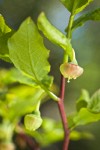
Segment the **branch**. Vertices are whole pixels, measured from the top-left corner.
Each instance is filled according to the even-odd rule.
[[[26,135],[27,134],[21,133],[18,135],[25,140],[28,145],[31,149],[32,150],[40,150],[39,145],[33,141],[33,139]]]
[[[18,124],[15,129],[15,130],[18,135],[19,136],[25,141],[30,148],[32,150],[40,150],[39,144],[30,137],[29,136],[25,134],[24,130],[21,126],[21,124]]]
[[[60,90],[60,94],[59,98],[58,105],[59,110],[62,121],[63,126],[64,130],[64,137],[63,150],[68,150],[69,140],[69,134],[68,123],[65,110],[64,105],[64,100],[65,86],[65,80],[66,82],[65,78],[61,75],[61,81]]]

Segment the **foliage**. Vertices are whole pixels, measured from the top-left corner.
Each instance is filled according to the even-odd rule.
[[[47,19],[44,13],[43,12],[39,15],[38,20],[38,27],[44,34],[49,40],[55,44],[56,44],[63,48],[65,52],[69,55],[70,59],[73,60],[73,56],[72,47],[69,39],[62,33],[58,30],[52,25],[50,23]]]
[[[95,122],[99,120],[100,120],[100,110],[99,112],[100,106],[99,108],[100,104],[99,105],[100,101],[100,90],[96,91],[94,95],[93,93],[93,95],[90,99],[88,92],[85,90],[83,90],[81,95],[79,99],[76,102],[77,105],[76,106],[78,111],[72,116],[70,116],[72,124],[71,123],[71,128],[76,127],[80,125],[85,125],[89,123]]]
[[[29,17],[28,20],[27,18],[23,24],[22,22],[22,24],[17,32],[10,38],[8,42],[9,52],[10,58],[14,64],[17,68],[30,76],[31,79],[32,77],[34,81],[38,84],[41,84],[38,82],[42,82],[43,79],[46,78],[47,74],[50,70],[50,66],[46,59],[48,58],[48,50],[44,47],[42,38],[39,33],[37,29],[37,28],[33,22]],[[24,56],[23,54],[24,52]],[[38,59],[39,57],[39,61]],[[26,61],[27,59],[27,63]]]
[[[79,27],[80,26],[84,25],[85,22],[90,20],[95,21],[99,21],[100,19],[100,8],[99,8],[95,10],[85,14],[81,16],[77,19],[75,20],[73,24],[72,29],[73,30]]]
[[[7,44],[7,42],[9,38],[10,37],[11,37],[13,31],[7,26],[4,19],[2,15],[0,15],[0,58],[4,59],[6,61],[10,61],[9,56],[9,52]]]
[[[82,11],[85,7],[89,5],[90,2],[92,2],[92,0],[71,0],[73,1],[67,0],[61,0],[61,1],[64,5],[72,14],[76,14]]]
[[[19,123],[22,117],[26,117],[24,119],[26,130],[22,125],[21,127],[22,131],[34,137],[41,146],[45,146],[52,143],[64,138],[64,133],[62,123],[53,120],[48,118],[42,120],[40,112],[40,105],[43,99],[44,99],[48,96],[57,102],[61,110],[60,113],[66,113],[62,111],[63,103],[58,103],[63,100],[62,97],[58,97],[52,90],[53,82],[53,77],[49,76],[50,68],[50,64],[48,61],[49,54],[49,50],[44,46],[43,39],[38,29],[42,31],[44,35],[48,39],[55,44],[60,46],[64,51],[64,56],[63,61],[60,67],[61,74],[66,78],[71,79],[75,79],[83,73],[83,68],[79,67],[75,55],[75,51],[71,43],[72,33],[76,28],[84,24],[86,21],[91,20],[97,21],[100,20],[100,8],[81,16],[75,20],[74,19],[75,15],[82,11],[85,7],[89,5],[92,0],[60,0],[62,3],[68,10],[71,14],[69,19],[69,23],[67,27],[67,36],[62,33],[51,24],[48,20],[43,12],[39,15],[36,26],[33,20],[29,17],[22,23],[17,31],[15,31],[7,26],[4,19],[2,15],[0,15],[0,58],[15,65],[15,68],[9,71],[1,70],[0,75],[0,115],[2,122],[0,126],[0,130],[3,134],[0,134],[0,141],[7,142],[11,143],[14,131],[20,133],[19,127]],[[71,130],[70,137],[71,139],[75,140],[83,138],[93,138],[92,134],[86,133],[80,133],[74,130],[73,129],[81,125],[85,125],[89,123],[95,122],[100,120],[100,90],[96,91],[96,92],[91,98],[86,90],[82,90],[82,94],[81,95],[76,102],[77,111],[67,116],[66,121],[68,118],[68,130]],[[62,118],[63,126],[65,121]],[[40,130],[36,131],[40,126]],[[67,69],[65,68],[67,64]]]

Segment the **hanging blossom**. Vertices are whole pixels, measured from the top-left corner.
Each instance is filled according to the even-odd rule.
[[[63,63],[60,67],[60,70],[62,74],[65,78],[68,78],[68,83],[70,80],[71,79],[75,79],[80,76],[81,76],[83,72],[83,68],[75,64],[71,63],[68,63],[67,62]]]
[[[73,58],[72,62],[64,62],[60,67],[61,74],[66,78],[68,78],[68,82],[70,82],[70,79],[75,79],[80,76],[81,76],[83,72],[83,68],[78,65],[76,58],[74,49],[72,48],[73,56]]]

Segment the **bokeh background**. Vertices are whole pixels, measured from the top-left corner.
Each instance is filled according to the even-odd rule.
[[[98,22],[88,21],[84,26],[77,29],[73,34],[72,43],[74,48],[76,52],[76,56],[80,66],[84,67],[84,73],[81,77],[76,80],[72,80],[69,84],[68,82],[66,86],[65,101],[65,105],[66,113],[69,114],[75,110],[75,102],[81,92],[81,89],[86,89],[89,91],[90,95],[100,88],[100,54],[99,48],[100,46],[99,41],[100,43],[100,22]],[[46,14],[51,23],[64,33],[65,33],[65,29],[68,23],[69,16],[70,14],[65,8],[59,1],[60,0],[0,0],[0,12],[4,17],[8,25],[13,28],[17,30],[22,21],[29,16],[31,16],[36,23],[36,21],[38,16],[41,11],[44,11]],[[91,124],[93,125],[88,125],[84,127],[80,127],[76,130],[83,131],[89,131],[94,134],[94,138],[93,140],[89,140],[71,141],[70,143],[69,150],[100,150],[100,122],[96,123]],[[51,65],[51,73],[54,77],[55,84],[59,89],[60,82],[60,78],[59,65],[61,64],[63,56],[63,50],[50,42],[46,39],[44,37],[44,41],[47,48],[50,49],[50,60],[49,58]],[[59,113],[57,107],[57,106],[53,101],[49,101],[44,104],[43,104],[41,108],[42,116],[53,118],[57,120],[59,120]],[[82,12],[85,13],[96,8],[100,6],[100,1],[98,0],[94,0],[94,2]],[[62,142],[58,143],[56,143],[51,146],[47,147],[42,150],[60,150]],[[11,65],[0,60],[0,68],[7,68],[11,67]],[[76,18],[77,17],[83,13],[80,13]]]

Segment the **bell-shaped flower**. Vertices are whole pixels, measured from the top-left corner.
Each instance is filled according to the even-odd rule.
[[[40,115],[33,114],[29,114],[25,116],[24,120],[25,126],[27,130],[34,131],[40,127],[42,123],[42,117],[41,119]]]
[[[60,67],[61,74],[66,78],[68,78],[68,83],[70,80],[71,79],[75,79],[80,76],[83,72],[83,68],[75,64],[69,63],[63,63]]]

